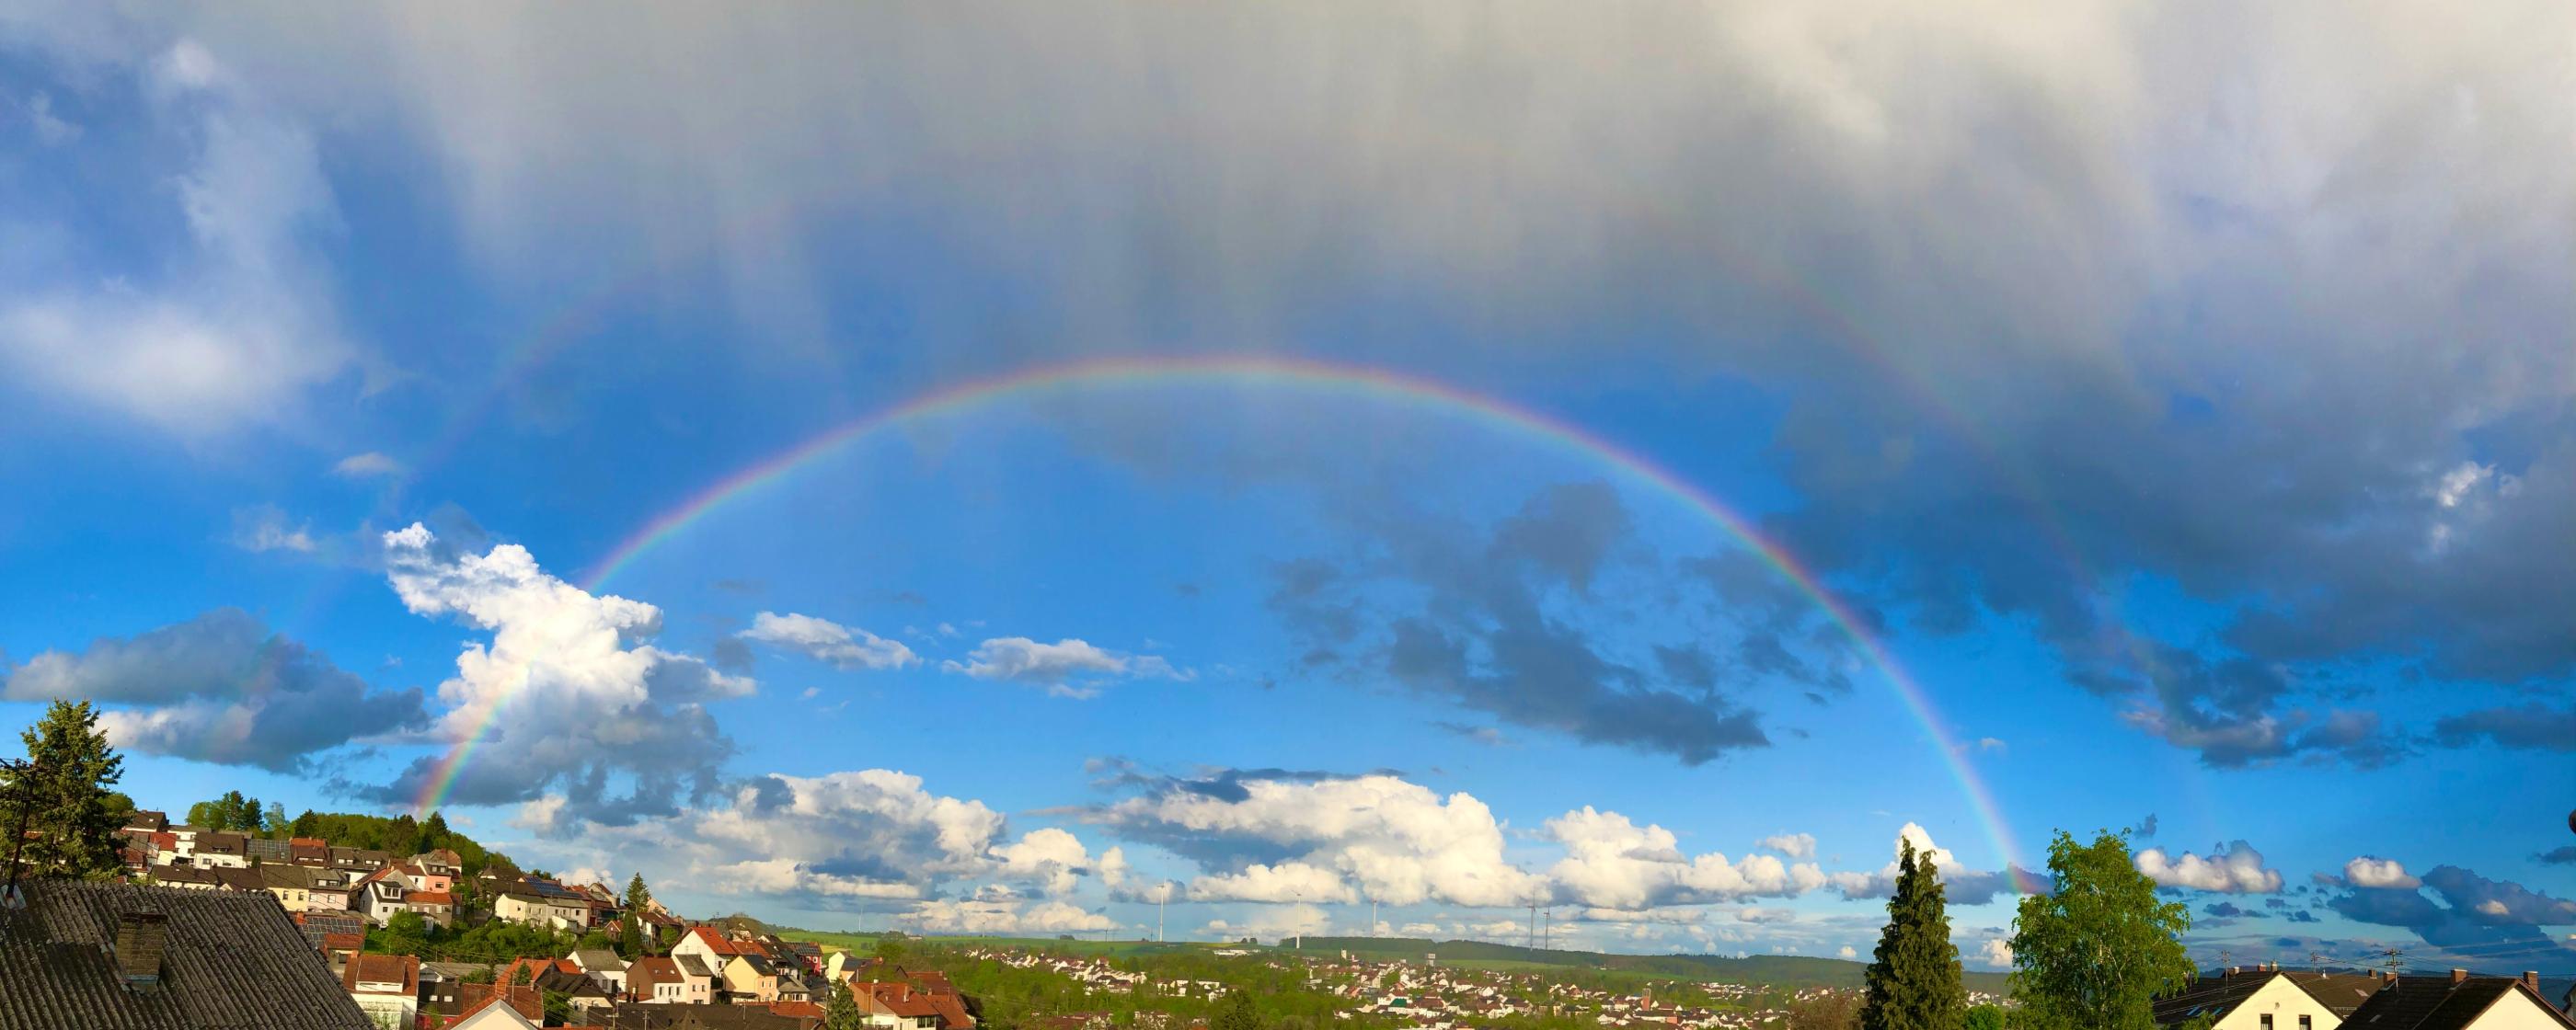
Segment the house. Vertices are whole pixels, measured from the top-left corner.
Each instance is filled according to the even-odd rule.
[[[370,1019],[383,1026],[395,1028],[414,1026],[418,1010],[420,972],[418,959],[414,956],[359,954],[348,960],[342,979],[344,989]]]
[[[148,833],[166,831],[169,827],[166,814],[160,811],[139,809],[130,813],[124,828],[129,831],[139,830]]]
[[[351,868],[363,871],[370,871],[381,869],[390,864],[390,856],[381,850],[338,847],[328,847],[328,864],[336,867]]]
[[[446,1024],[446,1030],[538,1030],[542,1016],[531,1018],[496,996],[467,1013]]]
[[[319,948],[335,978],[343,975],[351,961],[364,950],[364,937],[363,933],[331,933],[324,936]]]
[[[622,995],[625,989],[627,962],[611,951],[599,949],[575,950],[569,957],[570,961],[586,975],[597,981],[605,992],[612,997]]]
[[[323,949],[326,938],[334,934],[346,934],[362,936],[366,927],[362,917],[342,911],[307,910],[290,916],[311,946],[318,950]]]
[[[833,983],[840,983],[855,979],[872,979],[880,963],[875,958],[861,958],[855,952],[840,950],[832,953],[823,963],[823,971],[827,980]]]
[[[255,863],[287,862],[291,860],[291,851],[289,843],[285,840],[254,837],[247,837],[245,845],[248,857]]]
[[[505,921],[563,929],[585,929],[589,927],[590,907],[582,898],[565,893],[553,893],[522,883],[507,888],[494,900],[494,916]]]
[[[494,968],[488,964],[424,961],[421,970],[421,1006],[423,1017],[462,1015],[462,987],[479,973],[482,979],[489,980]]]
[[[420,914],[429,922],[442,927],[452,925],[456,914],[456,905],[452,894],[441,891],[415,890],[404,896],[403,903],[408,910]]]
[[[0,937],[0,970],[8,971],[9,987],[0,990],[0,1030],[58,1030],[65,1027],[210,1028],[261,1027],[267,1030],[372,1030],[372,1023],[328,975],[294,925],[270,898],[258,895],[62,880],[40,880],[23,885],[26,908]]]
[[[513,1012],[531,1024],[541,1024],[544,1019],[542,997],[535,987],[523,985],[465,983],[458,990],[460,1000],[457,1015],[450,1017],[452,1026],[461,1026],[478,1017],[486,1019],[498,1018],[481,1015],[489,1010],[498,1009]],[[511,1026],[506,1022],[486,1024],[496,1026]]]
[[[2452,969],[2447,976],[2395,976],[2350,1015],[2348,1025],[2363,1030],[2570,1030],[2576,1023],[2549,1003],[2539,992],[2537,972],[2517,977],[2470,976],[2465,969]]]
[[[301,913],[311,908],[311,892],[314,880],[313,871],[304,867],[265,861],[256,868],[266,890],[277,898],[282,908],[291,913]]]
[[[407,860],[393,864],[390,868],[410,889],[418,891],[451,892],[454,888],[456,876],[451,872],[436,871]]]
[[[392,916],[409,910],[406,904],[406,888],[386,870],[378,869],[361,880],[351,898],[352,908],[365,916],[370,922],[380,926],[388,923]]]
[[[780,1011],[774,1007],[708,1004],[689,1005],[669,1004],[637,1004],[616,1008],[605,1016],[593,1016],[612,1030],[819,1030],[823,1022],[819,1016],[804,1014],[796,1010]]]
[[[289,861],[295,864],[310,866],[328,866],[330,862],[330,848],[326,841],[317,838],[293,837],[289,839]]]
[[[722,981],[719,987],[724,996],[722,1000],[765,1004],[779,1000],[778,995],[780,971],[766,956],[740,950],[721,967]]]
[[[202,868],[247,868],[249,864],[248,837],[244,834],[216,831],[196,833],[191,856],[195,864]]]
[[[429,850],[411,857],[410,863],[433,875],[446,876],[451,882],[463,875],[462,860],[458,853],[450,849],[441,848]]]
[[[713,1002],[715,977],[696,956],[655,956],[637,960],[628,969],[628,993],[639,1001],[660,1004],[705,1004]]]
[[[2364,975],[2282,972],[2277,965],[2237,967],[2197,978],[2178,993],[2155,1001],[2154,1012],[2158,1025],[2176,1025],[2206,1016],[2213,1020],[2212,1030],[2334,1030],[2382,984],[2378,979]]]
[[[355,912],[360,893],[331,870],[312,870],[315,874],[306,893],[308,911]]]
[[[719,970],[743,949],[740,944],[713,927],[695,926],[687,929],[669,953],[674,957],[694,956],[713,970]]]
[[[606,1009],[612,1004],[612,998],[596,981],[585,974],[558,966],[539,973],[531,984],[544,996],[561,996],[572,1009],[574,1022],[591,1022],[590,1014]]]
[[[910,983],[857,983],[852,986],[858,1006],[870,1025],[895,1030],[941,1030],[942,1012],[931,996],[914,991]]]

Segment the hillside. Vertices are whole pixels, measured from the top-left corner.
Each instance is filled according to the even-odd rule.
[[[1790,987],[1860,987],[1866,963],[1807,956],[1758,955],[1741,958],[1711,955],[1634,955],[1531,948],[1480,941],[1369,937],[1306,937],[1302,951],[1333,953],[1347,951],[1356,957],[1417,960],[1434,953],[1442,961],[1475,964],[1502,963],[1586,967],[1694,980]],[[1968,989],[2004,993],[2007,977],[2002,973],[1968,972],[1962,975]]]

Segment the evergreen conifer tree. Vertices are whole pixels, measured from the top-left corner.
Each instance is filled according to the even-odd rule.
[[[35,837],[25,842],[20,858],[26,871],[32,875],[95,878],[111,877],[123,868],[119,831],[126,817],[111,788],[122,776],[122,761],[97,725],[98,712],[88,701],[76,702],[53,701],[40,721],[21,735],[32,768],[21,783],[12,778],[0,784],[0,834],[15,828],[22,814]]]
[[[1959,959],[1950,938],[1944,889],[1930,852],[1918,857],[1909,840],[1901,844],[1898,880],[1888,904],[1889,919],[1865,976],[1866,998],[1861,1020],[1862,1030],[1955,1030],[1964,1022],[1966,1006]]]
[[[867,1025],[866,1018],[856,1003],[853,988],[846,984],[833,986],[833,996],[825,1009],[823,1030],[862,1030]]]

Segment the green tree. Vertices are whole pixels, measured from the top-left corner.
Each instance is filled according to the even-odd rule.
[[[874,949],[875,956],[890,966],[901,963],[907,954],[906,947],[899,938],[892,936],[883,936],[878,939]]]
[[[867,1025],[866,1017],[857,1004],[854,989],[847,985],[835,985],[832,989],[832,996],[825,1008],[823,1030],[863,1030]]]
[[[0,835],[15,829],[22,817],[33,838],[24,842],[20,860],[33,875],[105,879],[122,871],[122,844],[118,833],[131,811],[131,802],[110,788],[122,778],[122,761],[97,726],[99,712],[87,701],[76,702],[52,701],[42,719],[20,735],[32,768],[22,777],[0,771],[0,831]]]
[[[2023,1004],[2018,1023],[2039,1030],[2154,1030],[2152,1003],[2157,996],[2180,988],[2197,973],[2179,938],[2190,926],[2189,910],[2183,904],[2159,902],[2154,882],[2136,869],[2126,835],[2105,830],[2089,845],[2080,845],[2064,830],[2057,833],[2050,847],[2049,868],[2056,884],[2052,892],[2027,896],[2020,902],[2009,944],[2015,957],[2012,990]]]
[[[283,804],[272,800],[266,807],[262,831],[271,839],[284,839],[289,836],[290,824],[286,816]]]
[[[2004,1010],[1998,1006],[1990,1004],[1980,1004],[1966,1009],[1963,1026],[1965,1030],[2005,1030],[2007,1022]]]
[[[624,891],[622,902],[625,909],[630,912],[639,913],[647,910],[652,900],[652,895],[640,873],[636,872],[632,876]]]
[[[433,810],[426,820],[421,824],[418,841],[419,853],[448,847],[452,834],[441,813]]]
[[[317,837],[321,833],[322,817],[317,813],[309,809],[296,817],[291,827],[291,836],[310,838]]]
[[[1237,989],[1230,992],[1224,1004],[1219,1007],[1210,1022],[1211,1030],[1265,1030],[1250,989]]]
[[[406,813],[391,821],[379,846],[394,856],[407,857],[419,853],[420,827],[410,814]]]
[[[1889,918],[1865,975],[1866,991],[1859,1023],[1864,1030],[1956,1030],[1964,1018],[1965,996],[1957,950],[1950,940],[1944,889],[1930,854],[1918,858],[1910,840],[1902,842],[1898,877],[1887,907]]]
[[[237,831],[256,834],[262,830],[264,816],[261,804],[257,799],[245,796],[241,791],[232,790],[217,798],[192,805],[188,812],[186,823],[219,831]]]

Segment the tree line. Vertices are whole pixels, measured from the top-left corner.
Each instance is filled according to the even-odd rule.
[[[2197,974],[2179,938],[2191,926],[2187,906],[2158,899],[2155,882],[2137,870],[2125,832],[2102,831],[2087,845],[2061,829],[2052,840],[2048,864],[2053,886],[2021,898],[2008,941],[2015,967],[2010,979],[2013,1007],[1967,1006],[1957,949],[1950,941],[1945,892],[1932,856],[1903,843],[1887,920],[1859,995],[1833,994],[1794,1005],[1789,1023],[1797,1030],[2155,1030],[2152,1002],[2185,987]]]

